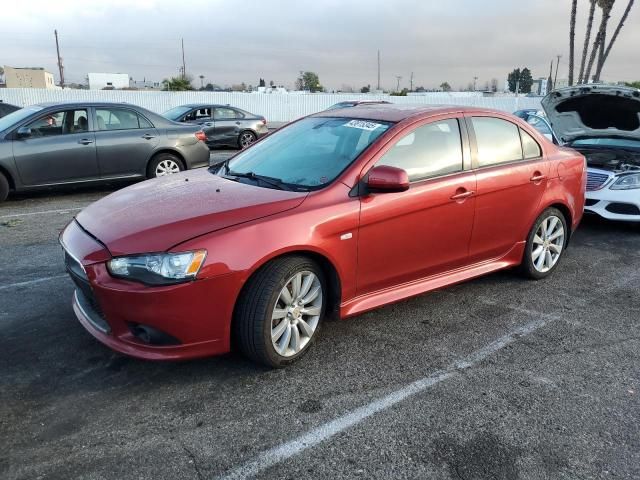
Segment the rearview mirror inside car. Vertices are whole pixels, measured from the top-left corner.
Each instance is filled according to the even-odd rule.
[[[401,192],[409,189],[409,180],[407,172],[402,169],[390,166],[381,165],[373,168],[369,171],[367,182],[368,191],[380,193]]]

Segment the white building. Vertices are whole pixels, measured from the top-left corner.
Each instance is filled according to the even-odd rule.
[[[128,74],[120,73],[88,73],[89,89],[93,90],[112,89],[117,89],[128,88],[130,85],[130,78]]]

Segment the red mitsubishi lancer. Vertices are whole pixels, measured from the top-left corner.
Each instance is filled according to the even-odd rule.
[[[516,265],[530,278],[542,279],[555,270],[583,213],[586,174],[584,157],[573,150],[557,147],[524,122],[511,115],[495,111],[458,107],[372,105],[323,112],[294,122],[243,151],[221,166],[177,174],[127,187],[85,208],[60,235],[68,271],[76,286],[72,307],[83,326],[96,338],[116,351],[146,359],[184,359],[225,353],[233,344],[253,360],[278,368],[299,359],[317,338],[324,318],[344,318],[441,287]]]

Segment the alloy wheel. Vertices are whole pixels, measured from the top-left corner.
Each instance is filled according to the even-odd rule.
[[[542,221],[535,234],[532,242],[531,255],[533,266],[538,272],[545,273],[552,269],[558,261],[564,248],[565,234],[563,223],[557,216],[553,215],[547,217]]]
[[[178,173],[180,172],[180,168],[176,161],[170,159],[166,159],[161,161],[156,168],[155,172],[155,176],[158,177],[165,176],[171,174]]]
[[[271,338],[273,346],[278,354],[284,357],[290,357],[302,351],[312,338],[319,323],[323,304],[323,295],[321,282],[313,272],[303,271],[297,273],[287,281],[280,292],[272,313],[271,322]]]
[[[249,132],[245,132],[241,135],[240,140],[240,144],[242,148],[246,148],[254,142],[254,135]]]

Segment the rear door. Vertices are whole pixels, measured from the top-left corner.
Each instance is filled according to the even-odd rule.
[[[411,184],[407,192],[372,194],[361,199],[360,229],[358,236],[358,269],[357,292],[361,295],[446,272],[466,264],[474,217],[476,180],[474,172],[470,171],[470,157],[464,125],[462,116],[424,123],[404,134],[375,161],[375,165],[390,165],[407,171]]]
[[[25,126],[30,129],[32,135],[22,138],[15,137],[12,143],[15,162],[23,184],[31,186],[88,180],[99,178],[99,172],[96,155],[95,136],[89,121],[89,108],[76,108],[50,112],[42,115]]]
[[[159,133],[147,118],[132,109],[124,107],[96,107],[94,111],[96,128],[95,135],[99,168],[102,177],[114,177],[132,175],[145,175],[147,162],[152,155],[159,142]]]
[[[467,118],[467,123],[472,141],[473,162],[477,178],[476,211],[470,247],[470,263],[491,259],[499,258],[505,255],[519,242],[525,241],[547,184],[549,166],[538,143],[516,124],[508,120],[487,115],[475,115]]]
[[[236,144],[241,128],[244,115],[232,108],[226,107],[214,107],[214,120],[215,132],[213,138],[215,143],[222,144]]]

